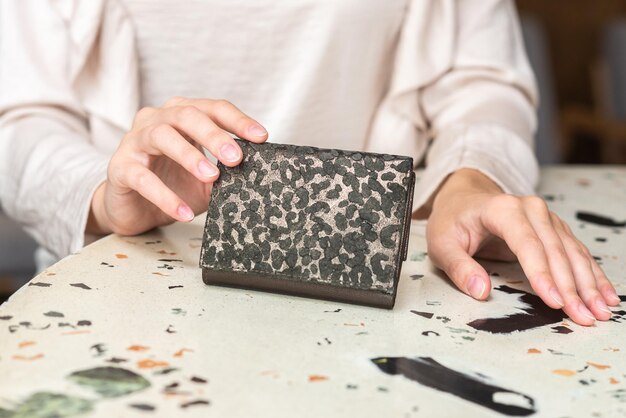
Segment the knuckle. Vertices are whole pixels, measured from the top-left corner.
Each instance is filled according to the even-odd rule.
[[[494,197],[494,204],[499,208],[505,210],[514,211],[519,211],[522,207],[522,203],[520,198],[512,195],[505,194]]]
[[[173,128],[169,125],[164,123],[160,123],[158,124],[152,125],[149,129],[147,133],[148,137],[156,141],[161,141],[170,136]]]
[[[216,111],[220,112],[232,110],[235,107],[232,103],[227,100],[223,99],[217,99],[213,101],[213,107],[214,107]]]
[[[525,205],[530,209],[536,211],[546,212],[548,211],[548,207],[545,201],[541,198],[537,196],[527,196],[523,198],[522,198]]]
[[[182,106],[177,106],[176,109],[175,113],[176,117],[180,120],[187,120],[196,117],[199,111],[196,107],[189,105],[184,105]]]
[[[165,104],[166,107],[178,106],[179,105],[185,101],[185,98],[181,96],[173,96],[166,101]]]
[[[150,107],[142,107],[136,114],[135,121],[142,121],[150,117],[156,112],[156,108]]]

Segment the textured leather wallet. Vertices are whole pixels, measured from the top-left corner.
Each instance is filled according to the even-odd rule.
[[[393,308],[402,261],[406,260],[414,183],[413,160],[408,157],[271,143],[259,144],[237,140],[243,151],[243,162],[234,168],[219,165],[221,175],[214,185],[207,215],[200,261],[204,283],[268,291],[388,308]]]

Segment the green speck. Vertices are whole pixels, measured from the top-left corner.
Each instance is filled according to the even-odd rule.
[[[3,415],[5,410],[0,410],[0,417],[21,418],[58,418],[69,417],[86,413],[92,411],[92,401],[82,398],[55,393],[45,392],[38,392],[33,394],[23,402],[13,411],[8,411],[10,415]]]
[[[142,390],[150,386],[150,382],[143,377],[129,370],[115,367],[99,367],[75,372],[68,376],[68,379],[79,385],[90,388],[102,396],[110,398],[113,397],[118,397]]]
[[[424,261],[425,257],[426,257],[427,253],[423,252],[418,252],[420,253],[412,253],[409,259],[411,260],[409,261]]]

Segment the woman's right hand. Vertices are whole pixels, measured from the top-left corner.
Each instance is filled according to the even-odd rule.
[[[193,99],[174,97],[161,108],[145,107],[137,113],[131,129],[122,139],[108,166],[107,179],[95,192],[92,200],[87,232],[97,234],[117,233],[124,235],[135,235],[176,220],[188,222],[197,214],[206,210],[210,197],[212,183],[219,177],[219,170],[205,156],[201,150],[205,148],[226,166],[235,166],[241,162],[243,156],[240,148],[233,139],[229,132],[240,138],[259,143],[264,142],[268,136],[267,131],[257,122],[225,100]]]

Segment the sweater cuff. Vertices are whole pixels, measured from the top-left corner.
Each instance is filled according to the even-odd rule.
[[[539,168],[531,146],[516,134],[497,125],[483,124],[479,125],[456,125],[440,133],[433,143],[427,157],[426,168],[414,190],[414,210],[418,209],[428,201],[447,177],[454,172],[463,168],[469,168],[476,169],[496,183],[506,193],[517,195],[529,195],[534,194],[534,188],[538,183]]]

